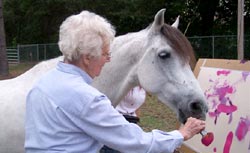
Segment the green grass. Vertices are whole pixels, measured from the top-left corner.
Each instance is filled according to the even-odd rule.
[[[13,78],[20,75],[21,74],[25,72],[35,65],[37,63],[31,62],[27,62],[27,63],[11,64],[9,64],[9,74],[8,76],[4,76],[0,77],[0,80]]]
[[[28,63],[22,63],[13,65],[9,65],[9,71],[11,72],[22,73],[26,71],[35,65],[37,63],[30,62]]]
[[[140,109],[140,124],[139,124],[143,129],[147,131],[151,131],[153,129],[158,129],[166,131],[170,131],[176,129],[178,124],[178,122],[175,113],[166,106],[158,101],[156,97],[147,95],[146,101]]]

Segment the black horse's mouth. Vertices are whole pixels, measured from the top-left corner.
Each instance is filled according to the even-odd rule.
[[[184,113],[183,113],[181,109],[178,110],[178,115],[179,121],[183,124],[185,124],[187,120],[187,118]]]

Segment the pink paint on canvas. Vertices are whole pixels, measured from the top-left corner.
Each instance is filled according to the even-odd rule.
[[[213,149],[214,153],[218,152],[217,151],[217,148],[215,146]]]
[[[250,116],[248,115],[243,117],[246,113],[249,114],[249,109],[247,106],[249,101],[245,101],[249,98],[250,93],[247,85],[247,90],[244,90],[246,86],[245,84],[248,84],[250,80],[250,71],[238,71],[218,69],[203,68],[208,72],[201,75],[199,79],[204,83],[204,95],[206,96],[209,108],[208,115],[209,126],[206,128],[214,132],[214,143],[210,143],[207,138],[202,138],[202,144],[206,146],[202,148],[203,152],[212,152],[229,153],[236,151],[239,144],[243,148],[238,148],[240,150],[245,150],[245,143],[249,144],[247,147],[248,151],[250,151]],[[219,132],[215,129],[218,128]],[[228,120],[228,124],[224,124],[227,122]],[[214,120],[214,125],[212,125],[213,123]]]
[[[237,106],[233,105],[219,104],[217,108],[217,111],[220,112],[228,114],[235,112],[237,110]]]
[[[222,75],[228,76],[226,75],[230,74],[231,71],[227,70],[221,70],[217,71],[217,76]]]
[[[241,117],[236,130],[235,134],[238,140],[241,141],[244,139],[247,134],[248,131],[250,131],[250,119]]]
[[[232,144],[233,138],[233,133],[234,132],[230,131],[227,136],[224,146],[223,153],[230,153],[230,149]]]
[[[250,79],[250,72],[243,71],[242,73],[242,77],[245,82],[248,76]]]
[[[226,95],[231,94],[234,92],[234,87],[230,86],[231,85],[226,84],[226,81],[223,86],[219,86],[218,88],[218,86],[213,89],[215,89],[215,93],[214,94],[218,95],[220,101],[223,102],[224,102]]]
[[[229,121],[227,122],[231,123],[232,119],[232,113],[236,111],[237,110],[237,106],[233,105],[231,100],[230,100],[229,96],[236,92],[236,90],[234,86],[228,84],[227,80],[226,82],[225,80],[223,84],[219,84],[219,82],[220,81],[217,80],[213,81],[214,84],[210,89],[206,90],[205,94],[207,98],[207,99],[216,97],[219,99],[215,100],[212,100],[212,110],[214,111],[209,111],[209,116],[215,118],[214,122],[215,124],[217,123],[217,119],[221,113],[225,113],[225,114],[229,115]]]

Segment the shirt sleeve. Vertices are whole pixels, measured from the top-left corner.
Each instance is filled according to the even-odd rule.
[[[103,95],[95,98],[92,102],[88,103],[84,109],[81,113],[81,118],[83,122],[81,128],[92,137],[102,143],[112,148],[121,151],[119,152],[134,153],[170,153],[174,151],[174,149],[181,145],[183,141],[183,136],[177,131],[168,132],[164,132],[159,130],[154,130],[151,132],[144,132],[138,125],[131,123],[127,122],[121,114],[117,112],[111,104],[107,97]]]
[[[128,115],[137,116],[135,112],[140,108],[145,101],[146,97],[146,93],[144,89],[143,89],[138,86],[135,87],[129,91],[129,92],[121,101],[116,107],[116,110],[124,115]]]

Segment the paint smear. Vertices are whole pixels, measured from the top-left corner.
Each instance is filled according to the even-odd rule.
[[[249,76],[250,78],[250,72],[244,71],[242,73],[242,77],[245,82],[247,78]]]
[[[217,124],[217,120],[222,112],[223,113],[227,115],[228,115],[228,123],[230,124],[233,120],[233,113],[237,111],[237,106],[233,104],[230,98],[229,97],[235,93],[236,93],[236,87],[232,85],[226,80],[225,76],[227,77],[232,72],[229,70],[220,70],[216,71],[217,76],[221,75],[219,76],[222,76],[214,80],[210,79],[209,81],[211,84],[210,88],[207,89],[204,93],[207,99],[211,99],[211,105],[212,107],[208,113],[209,116],[213,118],[214,118],[214,124]]]
[[[233,105],[219,104],[217,108],[217,111],[220,112],[228,114],[230,114],[236,111],[237,110],[237,106]]]
[[[230,153],[230,150],[233,138],[233,133],[234,132],[230,131],[227,136],[224,146],[223,153]]]
[[[244,139],[247,134],[248,131],[250,131],[250,120],[247,118],[243,118],[241,117],[236,130],[235,134],[238,140],[240,141]]]
[[[234,88],[233,87],[228,85],[223,85],[225,86],[215,88],[215,92],[219,97],[219,99],[220,101],[224,99],[227,94],[232,94],[234,90]]]
[[[217,148],[215,146],[213,149],[214,153],[218,152],[217,151]]]
[[[217,71],[217,76],[222,75],[228,76],[226,75],[230,74],[231,71],[227,70],[221,70]]]
[[[209,89],[205,94],[208,99],[214,97],[218,97],[218,99],[217,101],[213,100],[212,102],[213,112],[210,111],[209,114],[210,117],[215,117],[214,123],[216,124],[217,123],[217,119],[221,113],[225,113],[225,114],[229,115],[229,119],[228,123],[231,123],[233,118],[232,113],[233,113],[237,110],[237,106],[233,105],[231,99],[230,101],[229,95],[232,95],[236,90],[233,86],[229,85],[226,81],[222,84],[224,85],[217,85],[220,83],[216,82],[214,86]]]
[[[240,61],[240,64],[243,64],[247,62],[247,60],[243,59]]]

